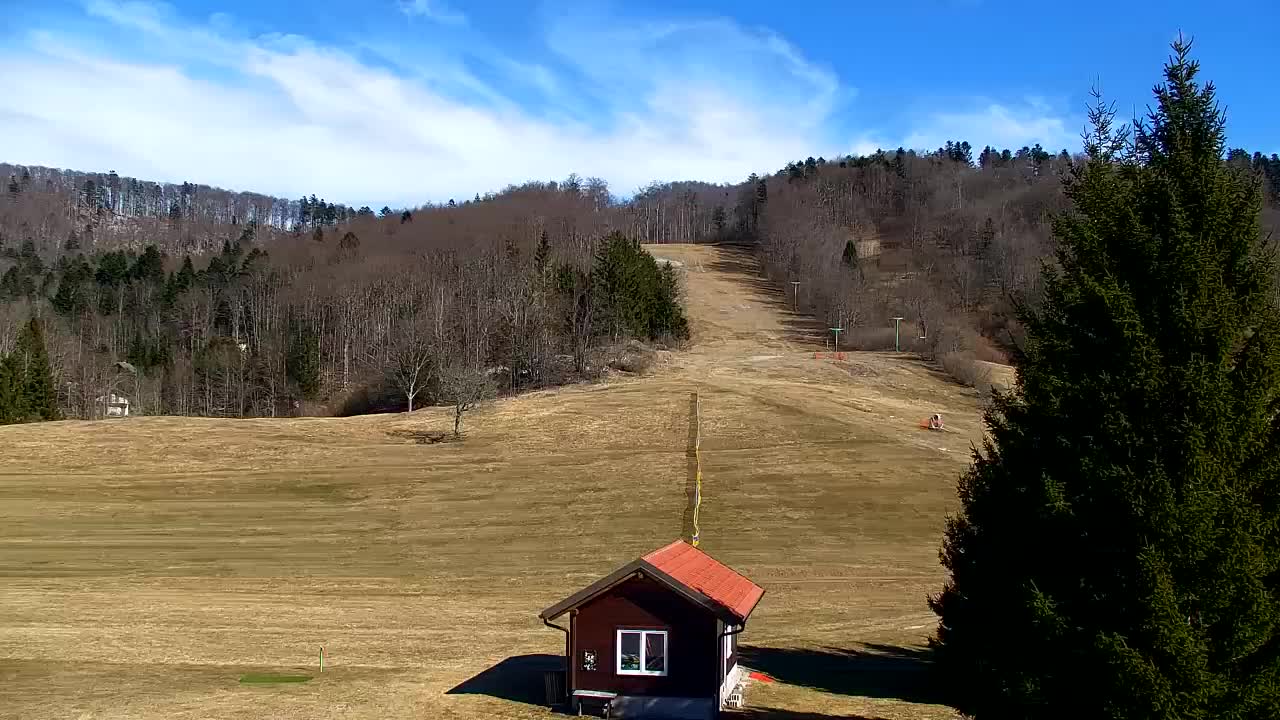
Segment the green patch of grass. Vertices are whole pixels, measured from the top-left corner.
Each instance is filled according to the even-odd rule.
[[[240,684],[266,684],[297,683],[306,682],[314,678],[310,675],[292,675],[273,673],[248,673],[241,676],[239,680]]]

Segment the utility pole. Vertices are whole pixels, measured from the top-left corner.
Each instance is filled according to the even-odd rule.
[[[798,312],[798,288],[801,283],[798,281],[790,281],[790,283],[793,287],[793,312]]]
[[[906,318],[900,317],[894,317],[890,319],[895,321],[895,352],[900,352],[899,335],[899,325],[901,321]]]
[[[839,333],[845,329],[842,327],[835,327],[833,328],[828,328],[835,334],[834,343],[834,352],[839,352],[839,344],[838,346]]]

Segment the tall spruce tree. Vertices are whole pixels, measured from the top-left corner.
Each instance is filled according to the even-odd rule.
[[[42,326],[39,320],[33,317],[19,332],[12,357],[15,374],[14,380],[19,398],[16,409],[21,420],[55,420],[59,418],[54,381],[47,354]]]
[[[14,356],[0,354],[0,424],[9,424],[24,421],[24,414],[22,408],[22,396],[20,384],[20,377]]]
[[[286,359],[286,376],[295,387],[302,398],[310,400],[317,396],[321,387],[321,380],[319,360],[319,335],[301,320],[295,319],[289,323],[289,344]]]
[[[1280,718],[1280,314],[1273,285],[1273,260],[1259,233],[1260,190],[1256,178],[1223,162],[1224,120],[1215,103],[1213,84],[1199,85],[1189,43],[1179,38],[1155,94],[1157,104],[1129,142],[1126,130],[1112,128],[1113,112],[1099,102],[1084,162],[1066,181],[1073,210],[1055,223],[1058,267],[1044,272],[1045,298],[1039,310],[1023,312],[1028,341],[1017,359],[1019,384],[1011,394],[997,397],[986,417],[990,437],[959,484],[961,511],[949,520],[942,557],[951,579],[931,602],[941,621],[934,643],[941,675],[957,708],[978,718]]]

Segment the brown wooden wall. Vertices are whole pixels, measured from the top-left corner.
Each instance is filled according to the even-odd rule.
[[[720,679],[718,621],[713,615],[652,580],[641,577],[628,580],[581,606],[572,617],[573,688],[615,692],[621,695],[639,695],[706,698],[716,696]],[[619,628],[668,630],[668,675],[664,677],[616,675],[617,632]],[[591,673],[582,669],[583,650],[595,650],[597,657],[597,670]]]

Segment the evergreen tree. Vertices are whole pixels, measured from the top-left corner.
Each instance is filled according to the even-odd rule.
[[[311,329],[300,322],[295,321],[290,323],[288,355],[286,357],[286,377],[296,388],[301,398],[314,399],[319,392],[321,380],[319,362],[319,336]]]
[[[0,278],[0,299],[7,300],[15,300],[25,296],[25,278],[18,266],[11,266]]]
[[[55,311],[68,317],[78,315],[89,307],[87,284],[93,279],[94,271],[82,254],[78,254],[73,260],[64,260],[61,274],[52,302]]]
[[[534,255],[534,262],[535,272],[538,278],[546,278],[550,267],[551,255],[551,248],[547,231],[544,229],[541,233],[539,239]]]
[[[19,380],[20,374],[16,366],[16,358],[12,355],[7,356],[0,354],[0,424],[10,424],[23,421],[26,417],[22,407],[22,395]]]
[[[687,321],[678,300],[678,281],[670,265],[659,267],[654,257],[642,249],[638,242],[615,232],[605,238],[598,249],[591,276],[598,299],[595,304],[600,323],[608,328],[614,339],[626,335],[654,339],[666,336],[682,339],[688,337]]]
[[[59,418],[54,380],[49,363],[42,326],[39,320],[34,317],[19,331],[12,356],[17,375],[14,379],[20,399],[17,405],[21,419],[54,420]]]
[[[148,245],[142,255],[138,257],[130,271],[130,276],[152,285],[158,285],[164,280],[163,259],[156,245]]]
[[[1258,182],[1222,162],[1224,120],[1215,103],[1213,84],[1199,86],[1188,43],[1177,40],[1148,121],[1139,124],[1133,146],[1101,103],[1091,114],[1096,128],[1086,143],[1087,161],[1068,175],[1067,188],[1074,210],[1055,222],[1059,268],[1045,270],[1043,306],[1023,313],[1028,339],[1018,358],[1018,388],[997,398],[987,416],[990,438],[959,485],[961,513],[949,520],[942,558],[951,578],[932,605],[942,620],[935,641],[939,666],[957,708],[978,718],[1280,718],[1280,322],[1271,257],[1260,240]]]
[[[853,239],[848,239],[843,251],[841,261],[843,265],[852,271],[860,275],[861,271],[857,249],[857,244]]]

